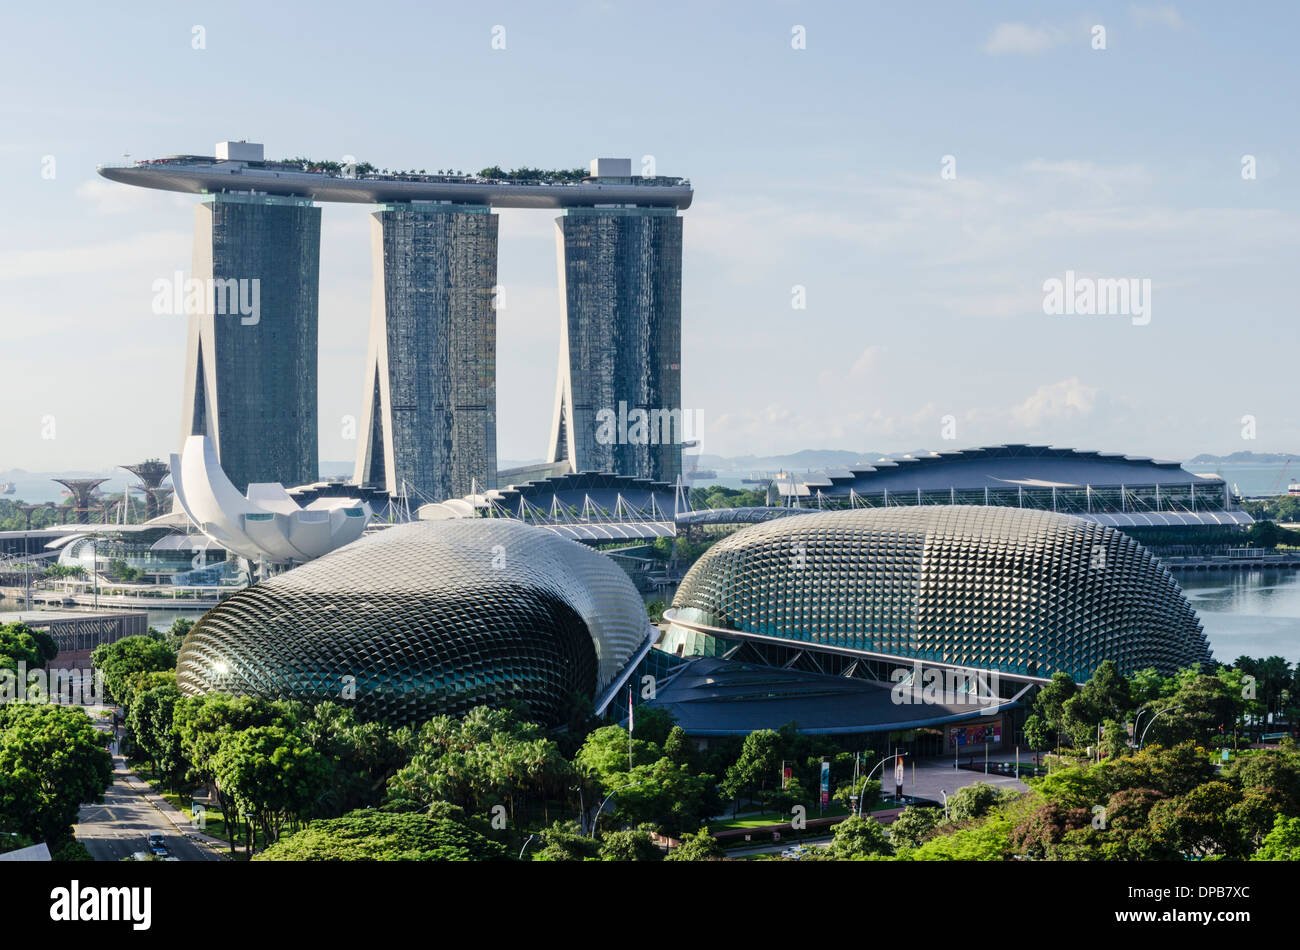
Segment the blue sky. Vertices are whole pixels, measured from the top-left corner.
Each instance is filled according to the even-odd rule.
[[[685,407],[702,413],[705,452],[765,454],[811,448],[893,451],[1027,441],[1181,458],[1203,451],[1300,451],[1296,386],[1297,127],[1296,8],[1290,4],[847,3],[270,5],[241,4],[7,5],[0,15],[0,293],[6,412],[0,414],[0,470],[96,468],[175,450],[179,438],[184,319],[151,313],[152,281],[190,267],[194,197],[136,190],[96,178],[96,164],[185,152],[208,153],[220,138],[264,141],[269,157],[353,155],[382,167],[479,168],[492,164],[576,167],[596,155],[654,156],[658,172],[691,177],[696,203],[685,215],[683,387]],[[499,454],[504,460],[541,457],[549,428],[560,330],[551,214],[501,213],[498,391]],[[320,357],[322,458],[351,459],[341,419],[360,413],[370,288],[367,208],[327,205],[323,216]],[[1044,315],[1042,282],[1070,271],[1095,277],[1151,280],[1152,318]],[[1106,50],[1092,49],[1092,27],[1105,26]],[[794,286],[806,287],[807,309],[791,308]],[[1242,156],[1254,156],[1257,178],[1242,179]],[[1256,440],[1242,439],[1244,415],[1255,416]],[[793,27],[806,28],[806,49],[792,49]],[[940,177],[944,155],[955,158],[956,178]],[[495,25],[505,26],[506,49],[490,45]],[[206,49],[192,48],[193,27],[203,27]],[[944,416],[954,418],[955,440],[943,440]]]

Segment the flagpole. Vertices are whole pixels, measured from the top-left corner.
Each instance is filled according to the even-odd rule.
[[[629,683],[629,694],[628,707],[629,715],[628,719],[629,727],[629,778],[633,767],[633,746],[632,746],[634,722],[633,711],[633,695],[631,686]]]

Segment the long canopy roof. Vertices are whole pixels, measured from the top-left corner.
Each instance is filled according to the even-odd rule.
[[[847,494],[851,490],[859,494],[975,490],[1000,489],[1074,489],[1148,485],[1223,490],[1223,478],[1189,473],[1177,462],[1113,453],[1037,445],[1011,444],[968,449],[934,452],[923,455],[885,458],[869,463],[776,479],[781,495]]]

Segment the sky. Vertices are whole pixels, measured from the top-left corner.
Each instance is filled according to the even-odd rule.
[[[684,215],[682,404],[699,417],[705,453],[766,455],[812,448],[888,452],[1030,442],[1180,459],[1239,450],[1300,452],[1295,276],[1300,214],[1296,188],[1298,7],[1289,3],[790,3],[346,4],[6,4],[0,14],[0,345],[0,470],[93,471],[178,449],[186,321],[152,312],[152,281],[191,268],[194,197],[132,188],[97,177],[97,164],[211,150],[224,138],[265,142],[267,158],[347,156],[391,168],[576,167],[598,156],[653,156],[657,173],[690,177],[696,198]],[[504,461],[542,458],[551,426],[560,326],[552,213],[500,211],[498,346],[498,456]],[[370,300],[369,207],[328,204],[322,214],[319,358],[321,459],[351,460],[346,417],[360,415]],[[1046,281],[1131,279],[1151,289],[1146,315],[1044,313]]]

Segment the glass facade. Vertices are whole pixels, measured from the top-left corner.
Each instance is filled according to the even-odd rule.
[[[206,196],[197,207],[192,277],[199,281],[234,281],[246,303],[257,303],[256,313],[243,314],[209,292],[205,312],[190,315],[183,435],[207,434],[215,443],[223,470],[241,493],[254,481],[298,485],[316,481],[318,469],[317,361],[320,212],[308,199],[219,194]]]
[[[496,485],[496,329],[493,297],[496,283],[498,217],[485,206],[396,204],[372,214],[376,288],[365,384],[366,414],[360,432],[357,480],[397,495],[407,493],[427,502],[438,502]]]
[[[551,461],[570,460],[575,471],[597,471],[674,482],[680,473],[684,420],[681,413],[681,310],[682,220],[672,208],[571,209],[557,221],[562,276],[563,338],[556,413],[551,438]],[[613,433],[601,430],[601,411],[632,422],[615,424]],[[642,410],[651,421],[642,439],[635,430],[635,410]]]
[[[170,529],[160,528],[126,534],[78,538],[70,542],[60,551],[58,563],[64,566],[81,567],[88,571],[106,571],[112,562],[120,560],[129,568],[152,574],[174,575],[192,571],[197,564],[208,565],[218,562],[225,564],[226,552],[218,547],[206,552],[199,558],[191,548],[175,548],[155,549],[154,544],[170,533]]]
[[[415,724],[439,714],[462,715],[475,705],[524,701],[533,717],[552,725],[562,720],[568,697],[573,690],[593,698],[611,684],[646,640],[649,630],[643,602],[626,575],[605,557],[581,545],[518,522],[494,519],[415,522],[378,532],[337,551],[233,595],[205,615],[187,637],[178,661],[178,685],[187,696],[211,691],[352,705],[364,718]]]
[[[711,546],[682,581],[673,605],[680,621],[808,644],[967,666],[1044,678],[1061,670],[1082,681],[1105,659],[1113,659],[1125,674],[1151,666],[1165,674],[1209,660],[1209,648],[1200,623],[1168,569],[1136,541],[1114,529],[1084,519],[1032,510],[973,506],[843,510],[783,519],[745,529]],[[670,652],[710,655],[712,635],[682,626],[671,629],[662,647]]]

